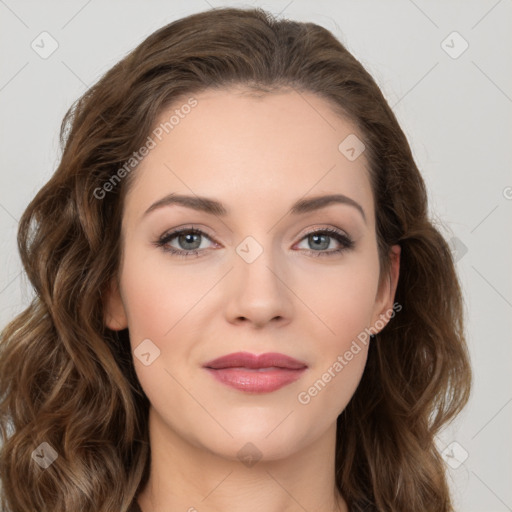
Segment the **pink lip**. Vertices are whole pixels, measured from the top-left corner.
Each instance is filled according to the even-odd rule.
[[[238,352],[221,357],[207,363],[203,366],[219,381],[229,386],[246,392],[261,393],[274,391],[298,379],[307,368],[306,364],[288,356],[277,353],[268,353],[256,355],[245,352]]]

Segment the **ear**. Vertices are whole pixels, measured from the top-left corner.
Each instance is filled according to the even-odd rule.
[[[123,302],[121,296],[118,283],[116,278],[113,278],[109,283],[106,291],[104,305],[104,321],[106,326],[110,329],[116,331],[125,329],[128,325],[127,318]]]
[[[386,275],[381,276],[375,304],[374,313],[372,319],[372,326],[381,326],[384,322],[384,326],[377,329],[379,333],[394,315],[394,299],[398,282],[400,266],[400,261],[401,247],[398,245],[393,245],[390,249],[389,257],[390,261],[389,269]]]

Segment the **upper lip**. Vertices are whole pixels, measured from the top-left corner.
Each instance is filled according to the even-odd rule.
[[[274,367],[289,369],[301,369],[307,367],[305,363],[286,355],[278,353],[265,353],[258,355],[245,352],[237,352],[217,358],[204,364],[204,367],[214,369],[241,367],[252,369],[256,369]]]

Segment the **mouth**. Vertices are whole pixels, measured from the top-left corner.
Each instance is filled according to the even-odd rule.
[[[218,358],[207,363],[203,367],[218,381],[233,388],[250,393],[264,393],[274,391],[294,382],[301,377],[308,367],[305,363],[284,354],[270,353],[256,355],[245,352],[239,352]]]

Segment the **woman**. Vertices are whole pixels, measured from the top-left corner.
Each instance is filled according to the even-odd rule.
[[[426,188],[401,128],[372,77],[329,31],[315,24],[277,20],[264,10],[224,8],[188,16],[157,30],[115,66],[68,111],[60,133],[64,149],[59,168],[26,209],[19,226],[18,243],[23,264],[36,293],[33,303],[4,329],[0,346],[0,421],[3,443],[0,455],[3,506],[13,510],[65,511],[262,510],[446,512],[452,509],[443,463],[434,436],[468,401],[471,375],[464,335],[461,293],[448,245],[428,219]]]

